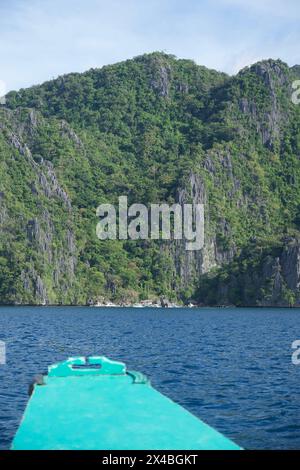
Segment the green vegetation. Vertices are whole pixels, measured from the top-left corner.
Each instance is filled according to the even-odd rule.
[[[299,298],[296,284],[289,273],[284,274],[285,252],[294,249],[300,227],[300,108],[291,103],[291,83],[297,76],[297,69],[291,69],[280,61],[263,61],[232,77],[162,53],[153,53],[100,69],[93,69],[83,74],[70,74],[31,88],[9,93],[6,105],[0,108],[0,299],[3,303],[85,303],[103,298],[124,302],[163,296],[183,303],[193,299],[206,304],[296,304]],[[95,235],[97,205],[105,202],[116,203],[120,195],[127,195],[129,204],[136,202],[147,204],[178,201],[180,197],[206,204],[206,235],[204,251],[187,254],[182,245],[164,241],[99,241]],[[278,257],[281,271],[279,284],[274,281],[276,269],[266,270],[266,259],[274,260]]]

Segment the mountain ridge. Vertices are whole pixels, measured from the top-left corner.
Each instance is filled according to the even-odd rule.
[[[33,87],[7,94],[6,105],[0,108],[1,193],[0,202],[0,260],[2,268],[0,283],[0,302],[5,303],[58,303],[84,304],[104,298],[122,303],[163,296],[183,303],[194,299],[200,304],[273,305],[299,305],[298,254],[300,153],[299,108],[291,102],[292,83],[299,71],[279,60],[269,59],[247,67],[233,77],[166,54],[154,53],[80,74],[69,74]],[[200,252],[186,253],[180,241],[98,241],[95,236],[96,208],[102,202],[117,203],[117,196],[127,194],[130,202],[206,202],[206,245]],[[260,286],[249,295],[244,274],[245,270],[260,279]],[[268,269],[256,253],[261,251],[275,269]],[[278,255],[278,244],[283,254],[292,245],[293,256]],[[245,254],[254,243],[254,248],[245,262]]]

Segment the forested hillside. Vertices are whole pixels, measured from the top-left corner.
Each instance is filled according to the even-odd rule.
[[[232,77],[162,53],[153,53],[100,69],[92,69],[82,74],[70,74],[31,88],[8,93],[5,105],[0,106],[0,302],[4,304],[84,304],[103,299],[124,303],[163,297],[182,303],[195,302],[204,305],[228,304],[243,305],[296,305],[300,303],[300,107],[291,101],[293,81],[300,78],[299,67],[290,68],[279,60],[266,60],[244,69]],[[137,202],[148,206],[152,203],[195,202],[205,203],[205,245],[201,251],[186,251],[184,241],[118,240],[100,241],[96,236],[96,207],[105,202],[116,204],[121,195],[127,195],[129,204]]]

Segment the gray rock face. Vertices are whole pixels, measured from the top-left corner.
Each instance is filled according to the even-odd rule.
[[[53,164],[49,161],[43,160],[40,165],[39,170],[38,178],[38,182],[47,197],[51,197],[55,196],[63,201],[63,202],[70,211],[71,208],[71,203],[67,194],[65,190],[61,186],[58,181],[54,169]]]
[[[250,70],[254,73],[258,75],[263,82],[266,90],[269,92],[269,104],[262,115],[258,112],[257,102],[251,102],[246,98],[240,98],[239,107],[242,113],[250,116],[257,131],[261,136],[263,144],[272,150],[277,141],[281,136],[280,134],[283,127],[282,125],[287,118],[285,111],[281,108],[278,102],[277,93],[278,88],[285,90],[286,94],[291,94],[291,84],[288,79],[287,66],[279,61],[269,60],[270,61],[259,62],[251,67]]]
[[[286,283],[289,289],[295,290],[299,290],[300,284],[300,245],[299,240],[292,240],[284,249],[281,257],[282,273]]]
[[[23,270],[21,274],[21,280],[23,281],[24,289],[33,293],[35,299],[35,303],[42,305],[45,305],[49,303],[49,299],[47,294],[47,290],[44,284],[42,279],[33,267],[31,267],[27,270]]]
[[[276,305],[287,306],[292,303],[296,306],[300,305],[300,245],[299,240],[293,239],[285,241],[285,245],[280,256],[275,258],[270,257],[264,261],[261,282],[261,286],[269,282],[270,288],[268,299],[263,299],[259,304],[266,306],[271,306]],[[293,303],[289,299],[292,294],[293,298]]]
[[[171,74],[172,72],[170,67],[168,63],[163,61],[162,58],[157,57],[153,58],[151,63],[152,73],[152,77],[150,81],[150,85],[161,97],[168,98],[169,94],[171,78]]]
[[[218,244],[216,234],[209,233],[209,206],[205,186],[201,177],[195,173],[191,172],[185,187],[178,190],[177,200],[182,206],[186,203],[193,204],[204,204],[205,212],[205,235],[204,246],[201,250],[190,251],[186,250],[186,240],[175,240],[169,243],[165,249],[169,252],[169,256],[174,266],[174,278],[180,279],[180,287],[185,288],[197,284],[201,275],[211,271],[212,268],[217,267],[229,262],[233,257],[235,253],[233,247],[226,251]],[[221,220],[219,228],[220,232],[226,234],[230,229],[227,220]],[[223,161],[226,168],[231,172],[231,164],[229,156],[225,156]]]
[[[66,121],[62,120],[61,123],[61,134],[74,142],[78,148],[82,149],[85,147],[84,146],[80,138],[79,138],[75,132],[69,125]]]

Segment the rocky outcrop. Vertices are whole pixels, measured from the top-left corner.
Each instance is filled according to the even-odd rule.
[[[35,269],[31,265],[31,267],[21,272],[21,279],[23,283],[24,290],[32,294],[34,299],[34,303],[40,305],[45,305],[49,303],[49,299],[48,297],[47,290],[42,279]]]
[[[38,183],[44,193],[46,197],[51,197],[55,196],[63,201],[63,202],[70,211],[71,207],[71,203],[67,193],[58,182],[56,174],[52,163],[41,158],[38,170]]]
[[[264,91],[268,91],[268,102],[265,102],[263,112],[255,100],[251,101],[246,97],[242,97],[239,102],[239,106],[242,113],[250,116],[253,123],[256,127],[256,131],[260,134],[264,145],[273,150],[276,143],[280,139],[283,126],[287,118],[287,114],[280,104],[278,98],[278,90],[285,90],[286,97],[291,95],[291,82],[289,78],[287,65],[279,61],[269,60],[260,62],[241,72],[242,75],[250,71],[258,76],[263,83]]]
[[[290,306],[300,306],[300,241],[296,239],[283,240],[285,241],[280,256],[274,258],[270,257],[264,260],[261,280],[263,285],[269,284],[269,292],[267,292],[267,296],[258,301],[258,304],[271,306],[275,305]]]
[[[152,58],[150,62],[151,76],[150,81],[150,85],[158,94],[160,96],[164,98],[168,98],[169,97],[171,78],[172,71],[170,66],[167,60],[165,60],[162,56],[158,55]]]
[[[291,239],[286,241],[286,245],[285,245],[280,259],[280,263],[282,267],[282,274],[288,288],[294,291],[298,291],[300,287],[300,241],[296,239]]]
[[[229,263],[227,271],[222,270],[213,277],[207,280],[199,294],[199,302],[204,304],[219,305],[270,306],[300,306],[300,240],[296,238],[282,239],[282,245],[275,248],[266,253],[262,249],[261,254],[252,254],[251,249],[255,250],[254,246],[250,248],[249,254],[243,252],[239,257],[235,259],[235,266],[233,270]],[[206,294],[212,288],[214,292],[214,296],[210,298]]]
[[[231,261],[234,257],[235,251],[233,247],[224,249],[218,238],[217,234],[210,231],[210,211],[209,202],[204,181],[198,174],[191,172],[184,188],[179,189],[177,198],[179,204],[183,205],[187,203],[195,205],[200,204],[204,204],[204,229],[205,233],[203,249],[191,251],[186,250],[186,239],[178,240],[174,240],[169,246],[169,251],[174,264],[174,277],[181,280],[179,288],[187,288],[197,283],[199,278],[204,274]],[[224,218],[219,221],[218,232],[226,237],[230,231],[230,225]],[[230,156],[226,155],[220,159],[225,169],[232,177],[232,170]],[[210,167],[213,174],[213,164],[209,163]],[[206,158],[205,162],[209,161]]]
[[[84,149],[84,146],[81,140],[76,133],[71,127],[65,120],[62,120],[60,124],[61,130],[61,135],[66,137],[75,143],[76,146],[80,149]]]

